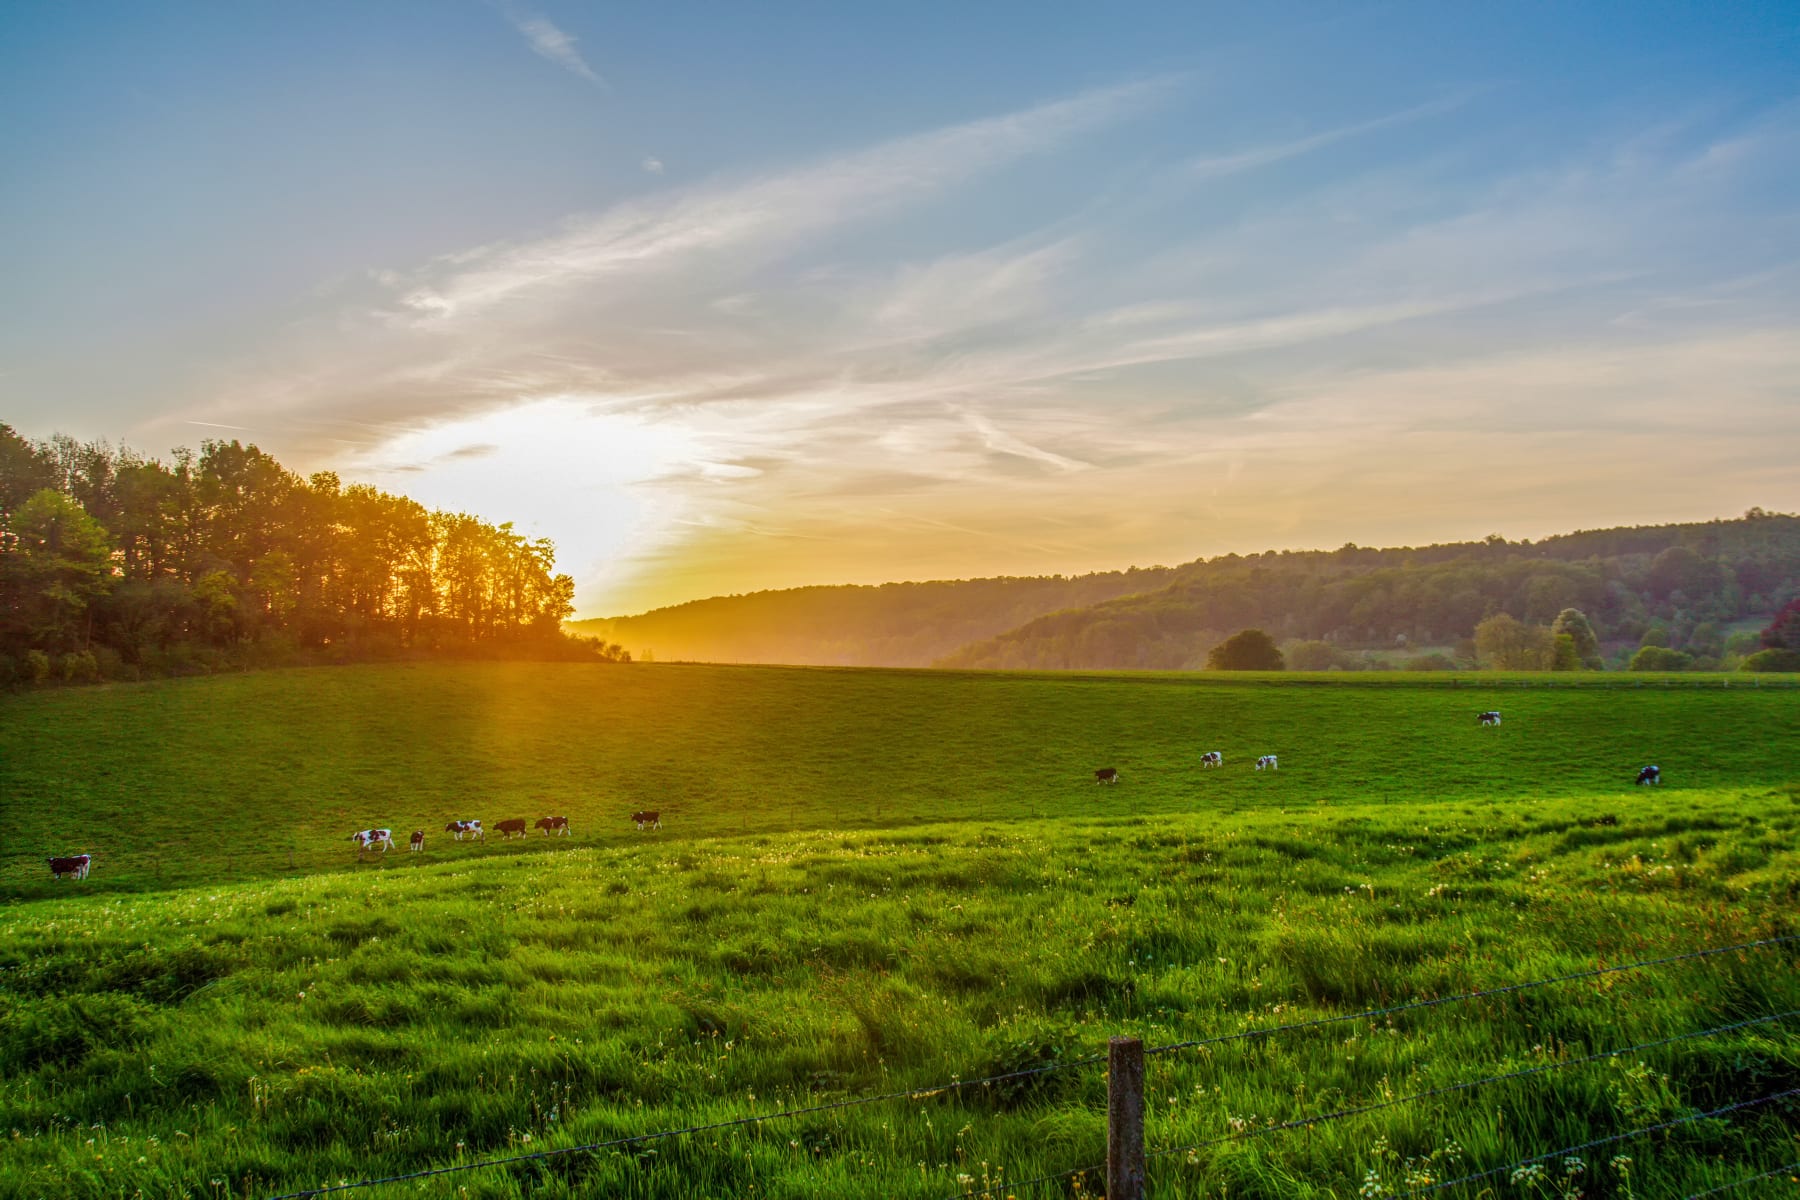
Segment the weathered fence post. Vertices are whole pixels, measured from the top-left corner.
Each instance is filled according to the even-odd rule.
[[[1108,1052],[1108,1127],[1106,1191],[1107,1200],[1143,1200],[1146,1174],[1143,1128],[1144,1053],[1142,1041],[1135,1037],[1121,1036],[1110,1038]]]

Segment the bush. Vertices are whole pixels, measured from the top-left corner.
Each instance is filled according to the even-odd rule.
[[[32,683],[42,685],[51,678],[52,665],[49,655],[41,650],[34,649],[28,651],[25,657],[26,673]]]
[[[1289,643],[1284,652],[1288,669],[1302,671],[1325,671],[1341,666],[1342,655],[1336,647],[1325,641],[1312,640]]]
[[[1444,670],[1456,670],[1456,663],[1445,654],[1435,652],[1406,659],[1403,665],[1406,670],[1419,671]]]
[[[93,653],[85,650],[65,653],[60,660],[60,672],[64,682],[95,682],[99,677],[99,665]]]
[[[1656,646],[1644,646],[1637,651],[1630,661],[1628,669],[1632,671],[1680,671],[1691,669],[1693,657],[1683,652]]]
[[[1738,669],[1742,671],[1757,672],[1800,672],[1800,650],[1773,648],[1760,651],[1745,658]]]

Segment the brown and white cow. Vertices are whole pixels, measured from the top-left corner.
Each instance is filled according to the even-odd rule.
[[[1119,776],[1118,769],[1110,767],[1095,770],[1094,775],[1097,783],[1108,784],[1117,783]]]
[[[422,851],[425,835],[424,830],[416,830],[411,835],[409,846],[409,852],[417,852]]]
[[[508,819],[496,823],[494,828],[504,838],[515,834],[522,838],[527,836],[527,822],[523,819]]]
[[[54,878],[59,880],[69,876],[79,880],[87,877],[91,859],[89,854],[84,853],[79,855],[64,857],[51,857],[46,860]]]
[[[445,831],[453,834],[456,841],[462,841],[465,835],[474,840],[485,840],[485,833],[480,820],[462,820],[449,822],[445,827]]]
[[[536,822],[534,827],[542,830],[548,836],[554,833],[560,836],[567,836],[571,835],[568,818],[565,816],[542,817]]]
[[[1218,751],[1209,751],[1202,754],[1200,760],[1201,767],[1218,767],[1222,766],[1223,759],[1222,752]]]
[[[660,829],[660,811],[640,811],[632,813],[631,818],[636,824],[636,828],[641,831],[648,827]]]
[[[357,843],[359,854],[378,845],[385,854],[392,846],[392,831],[388,829],[368,829],[350,835],[349,839]]]

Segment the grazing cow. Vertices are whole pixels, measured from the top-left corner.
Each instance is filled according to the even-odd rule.
[[[1223,759],[1221,752],[1217,751],[1206,752],[1201,755],[1200,762],[1202,767],[1217,767],[1222,766]]]
[[[364,851],[379,846],[384,854],[392,847],[392,831],[388,829],[369,829],[350,835],[349,839],[357,843],[359,855]]]
[[[497,822],[495,828],[504,838],[516,834],[522,838],[527,837],[527,822],[523,819],[511,819]]]
[[[89,854],[83,854],[66,857],[51,857],[46,860],[54,878],[59,880],[67,876],[80,880],[87,877],[91,859]]]
[[[1499,711],[1495,710],[1491,710],[1478,714],[1478,723],[1484,726],[1499,726],[1501,723],[1501,715]]]
[[[1636,784],[1641,785],[1647,784],[1660,785],[1660,767],[1655,765],[1650,765],[1642,768],[1636,778]]]
[[[547,837],[554,832],[560,836],[571,835],[568,818],[564,816],[542,817],[535,823],[535,827],[541,829]]]
[[[1117,768],[1096,769],[1094,775],[1097,783],[1106,784],[1114,784],[1118,781],[1119,775]]]
[[[1259,771],[1267,769],[1272,770],[1278,769],[1278,757],[1275,755],[1266,755],[1260,757],[1257,762],[1255,769]]]
[[[641,831],[648,827],[660,830],[660,811],[640,811],[632,813],[631,818],[636,824],[636,828]]]
[[[463,840],[465,835],[474,840],[485,840],[485,831],[480,820],[467,820],[465,821],[453,821],[445,826],[445,831],[452,833],[457,841]]]
[[[417,852],[422,851],[425,835],[424,830],[417,830],[412,833],[409,844],[409,852]]]

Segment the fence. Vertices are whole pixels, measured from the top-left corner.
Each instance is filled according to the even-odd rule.
[[[1490,1085],[1533,1078],[1664,1047],[1800,1019],[1800,1009],[1790,1009],[1553,1062],[1493,1074],[1370,1103],[1344,1107],[1262,1127],[1249,1128],[1190,1144],[1147,1151],[1144,1138],[1146,1060],[1179,1052],[1274,1038],[1339,1024],[1374,1020],[1491,997],[1508,996],[1562,984],[1800,943],[1800,933],[1717,947],[1343,1014],[1150,1047],[1135,1037],[1112,1037],[1106,1052],[1033,1068],[851,1098],[521,1154],[450,1165],[281,1193],[266,1200],[297,1200],[616,1149],[641,1147],[660,1141],[905,1100],[918,1100],[1108,1063],[1107,1160],[1005,1184],[1003,1194],[1009,1196],[1075,1177],[1104,1177],[1106,1200],[1143,1200],[1150,1162],[1468,1092]],[[1364,1189],[1364,1195],[1409,1200],[1502,1175],[1514,1176],[1594,1150],[1768,1105],[1800,1099],[1798,1087],[1732,1103],[1501,1164],[1455,1178],[1417,1184],[1404,1191]],[[1800,1169],[1800,1161],[1762,1171],[1685,1198],[1699,1200]],[[965,1186],[944,1200],[968,1200],[991,1195]]]

